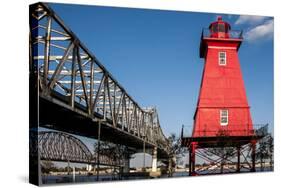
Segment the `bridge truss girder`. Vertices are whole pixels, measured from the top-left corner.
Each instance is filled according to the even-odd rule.
[[[98,157],[97,152],[91,152],[89,149],[81,140],[74,136],[63,132],[53,131],[40,131],[38,135],[38,145],[34,144],[31,144],[32,148],[30,148],[30,154],[33,156],[39,156],[40,160],[62,162],[83,163],[92,165],[96,165],[113,166],[120,167],[124,166],[124,158],[127,157],[127,153],[133,152],[128,149],[123,153],[120,153],[120,159],[113,159],[111,156],[105,155],[104,156],[102,152]],[[36,132],[32,132],[32,137],[37,136]],[[32,139],[29,141],[33,141]],[[99,159],[96,158],[99,157]]]
[[[149,108],[145,109],[141,108],[88,49],[82,43],[78,38],[63,22],[47,4],[42,3],[38,3],[30,6],[30,73],[34,78],[34,89],[38,90],[40,99],[48,100],[80,114],[96,122],[103,121],[113,129],[119,131],[125,132],[133,137],[142,141],[158,147],[162,150],[167,151],[169,144],[161,129],[157,112],[155,108]]]

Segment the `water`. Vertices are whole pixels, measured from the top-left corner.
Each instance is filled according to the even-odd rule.
[[[42,183],[45,184],[63,183],[67,183],[86,182],[97,182],[97,176],[95,175],[75,175],[75,179],[74,180],[73,175],[43,175],[42,178]],[[107,175],[99,175],[99,181],[108,181],[127,180],[148,179],[151,178],[148,176],[136,176],[136,175],[129,177],[122,177],[118,175],[114,174],[115,175],[109,174]]]
[[[210,170],[200,171],[200,175],[204,175],[221,174],[221,173],[220,169],[216,169],[214,170]],[[177,172],[173,174],[173,177],[184,177],[189,176],[189,172]],[[264,166],[263,171],[262,171],[260,167],[256,167],[256,172],[268,172],[273,171],[270,167],[265,167]],[[225,169],[224,168],[224,173],[222,174],[232,174],[230,173],[234,174],[236,173],[235,170],[230,170],[232,171]],[[241,168],[240,171],[240,173],[253,173],[249,171],[249,169]]]
[[[67,183],[84,182],[96,182],[97,180],[97,176],[91,175],[75,175],[75,179],[74,180],[73,175],[44,175],[42,178],[42,183],[45,184],[62,183]],[[99,177],[99,181],[110,181],[119,180],[118,178],[113,175],[100,175]]]
[[[42,178],[42,183],[45,184],[66,183],[74,183],[81,182],[79,183],[86,182],[97,182],[97,176],[95,175],[75,175],[75,180],[74,182],[73,175],[43,175]],[[132,180],[147,179],[151,179],[151,177],[149,177],[147,173],[143,175],[135,175],[128,177],[122,177],[116,174],[112,174],[102,175],[99,176],[99,181],[109,181]],[[185,177],[189,176],[188,172],[184,171],[186,172],[177,172],[173,173],[173,177]],[[267,172],[272,171],[270,167],[264,167],[264,172]],[[210,173],[210,171],[205,170],[207,171],[203,171],[199,173],[203,175]],[[216,170],[211,172],[215,174],[220,174],[220,169]],[[241,169],[241,173],[245,173],[250,171],[246,169]],[[159,178],[167,178],[168,176],[166,173]],[[255,172],[261,172],[261,168],[257,167]],[[226,174],[230,173],[225,170],[224,174]]]

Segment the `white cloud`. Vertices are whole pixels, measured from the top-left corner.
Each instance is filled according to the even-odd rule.
[[[268,39],[273,37],[274,24],[273,19],[272,19],[264,22],[263,24],[256,26],[253,28],[249,30],[245,33],[244,37],[247,41],[252,42],[261,39]]]
[[[261,23],[267,18],[263,16],[253,16],[245,15],[241,15],[236,21],[235,23],[236,25],[247,24],[253,25]]]

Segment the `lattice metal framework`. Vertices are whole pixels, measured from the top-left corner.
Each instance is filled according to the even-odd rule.
[[[233,136],[225,134],[221,134],[222,132],[212,137],[208,136],[204,136],[204,134],[200,137],[186,137],[187,134],[191,135],[190,131],[184,133],[184,128],[182,128],[181,139],[183,147],[188,147],[189,151],[189,176],[210,174],[227,173],[242,172],[252,171],[252,172],[256,171],[256,146],[260,140],[268,136],[269,136],[268,129],[268,124],[264,125],[256,125],[251,134],[247,136]],[[195,164],[196,158],[200,159],[200,160],[204,165]]]
[[[228,148],[226,147],[221,150],[222,149],[217,147],[218,151],[214,150],[214,148],[200,148],[196,150],[195,155],[203,161],[204,161],[205,165],[201,165],[195,168],[195,173],[198,175],[210,174],[227,173],[243,172],[252,171],[253,167],[252,159],[253,151],[251,144],[247,144],[237,148],[239,147],[230,147]],[[237,162],[239,157],[239,163]],[[224,150],[230,150],[228,151],[223,151]]]
[[[43,160],[64,161],[86,163],[91,163],[92,161],[92,154],[84,143],[77,138],[71,135],[64,133],[60,132],[46,131],[41,131],[38,136],[39,146],[38,150],[40,155],[40,159]]]
[[[47,4],[39,3],[31,6],[30,19],[30,70],[38,79],[38,85],[40,97],[50,98],[54,101],[65,104],[69,108],[95,120],[104,120],[111,124],[112,128],[124,131],[158,147],[164,149],[168,147],[168,142],[161,129],[156,109],[152,108],[142,109],[97,59],[81,42],[71,30],[65,26],[63,22]]]
[[[98,164],[97,153],[92,153],[84,143],[79,139],[69,134],[61,132],[51,131],[41,131],[38,136],[38,144],[39,148],[38,149],[39,155],[41,160],[46,160],[66,162],[74,162],[81,163],[94,164]],[[99,165],[114,166],[124,166],[124,160],[125,159],[121,158],[117,160],[105,155],[100,154]],[[36,149],[32,151],[37,151]]]

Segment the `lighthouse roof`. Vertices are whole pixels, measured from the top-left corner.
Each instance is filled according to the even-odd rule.
[[[218,16],[217,19],[217,21],[213,22],[209,25],[209,29],[210,29],[215,26],[217,27],[219,23],[220,24],[221,24],[225,26],[226,29],[227,27],[230,31],[231,27],[230,24],[227,22],[222,20],[222,16]]]

